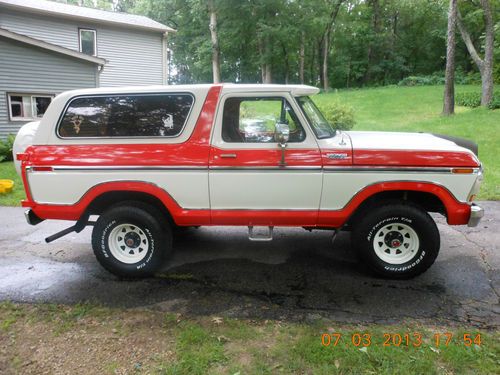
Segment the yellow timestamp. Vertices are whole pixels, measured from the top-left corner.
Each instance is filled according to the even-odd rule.
[[[371,346],[375,343],[384,347],[421,347],[426,337],[421,333],[417,332],[407,333],[384,333],[380,336],[374,336],[370,333],[365,332],[353,333],[348,335],[336,332],[332,333],[325,333],[321,334],[321,345],[325,347],[335,347],[340,344],[357,347],[367,347]],[[441,333],[435,333],[430,337],[430,342],[437,347],[447,347],[453,342],[469,347],[474,345],[481,346],[482,341],[480,333],[465,333],[462,335],[455,335],[450,332],[445,332]]]

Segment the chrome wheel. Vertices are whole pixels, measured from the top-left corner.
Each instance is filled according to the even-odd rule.
[[[149,242],[147,237],[143,230],[137,226],[132,224],[120,224],[113,228],[108,238],[108,246],[111,253],[115,258],[121,262],[128,264],[134,264],[139,262],[144,259],[148,251],[149,246]]]
[[[385,226],[378,230],[373,239],[373,247],[376,255],[383,261],[390,264],[395,265],[406,263],[416,256],[419,248],[419,238],[416,232],[408,225],[401,223],[392,223]]]

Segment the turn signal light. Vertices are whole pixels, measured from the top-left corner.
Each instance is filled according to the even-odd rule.
[[[472,174],[474,170],[471,168],[453,168],[452,171],[452,173],[459,174]]]
[[[49,166],[36,166],[32,167],[32,170],[38,172],[52,172],[53,170],[53,168]]]

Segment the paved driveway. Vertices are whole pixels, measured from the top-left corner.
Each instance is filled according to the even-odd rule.
[[[309,233],[302,229],[276,229],[274,242],[258,243],[248,241],[246,228],[199,228],[175,240],[176,254],[159,277],[138,281],[123,281],[104,271],[95,260],[90,245],[90,227],[79,234],[71,234],[51,244],[44,244],[45,237],[71,224],[63,222],[44,222],[34,227],[25,224],[22,208],[0,207],[0,299],[24,302],[40,301],[62,303],[89,301],[115,306],[135,307],[144,306],[185,314],[211,314],[232,317],[304,320],[309,321],[324,317],[344,322],[398,322],[406,318],[415,318],[436,323],[456,322],[494,328],[500,327],[500,202],[482,202],[487,214],[478,228],[448,227],[441,218],[437,218],[442,237],[442,250],[434,266],[418,278],[406,281],[389,281],[369,276],[358,263],[349,249],[350,239],[348,233],[340,233],[332,247],[331,232],[319,231]]]

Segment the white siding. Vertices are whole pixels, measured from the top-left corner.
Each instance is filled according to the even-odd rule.
[[[7,92],[51,93],[55,94],[71,89],[96,87],[97,79],[97,65],[31,46],[4,38],[0,36],[0,139],[11,133],[15,133],[24,122],[13,122],[9,120],[7,101]]]

